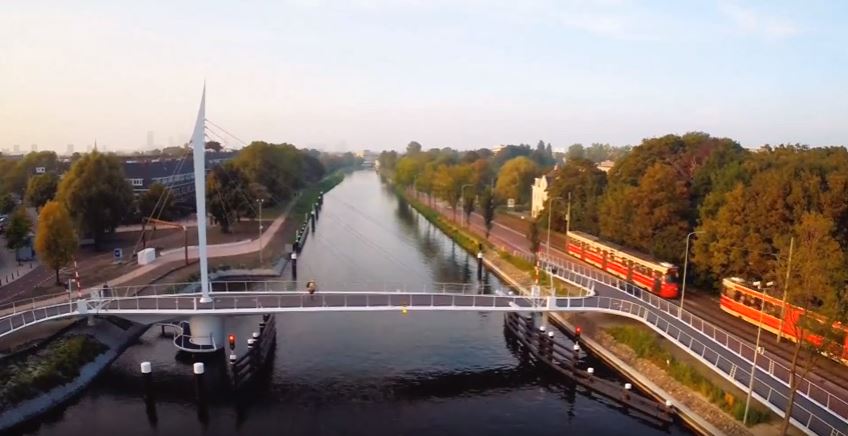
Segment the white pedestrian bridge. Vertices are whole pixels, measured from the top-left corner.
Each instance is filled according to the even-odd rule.
[[[642,322],[745,391],[751,375],[753,351],[746,342],[667,301],[625,283],[581,267],[552,263],[555,275],[585,291],[586,296],[576,297],[516,295],[510,292],[467,284],[437,284],[425,289],[410,289],[400,285],[364,285],[333,289],[321,288],[315,295],[299,289],[297,283],[277,281],[212,282],[208,303],[194,283],[165,284],[109,289],[90,289],[80,295],[62,294],[14,303],[0,308],[0,337],[49,320],[97,315],[116,316],[147,324],[187,319],[191,322],[192,338],[214,350],[223,345],[223,321],[226,317],[292,312],[401,312],[436,311],[511,312],[600,312],[623,316]],[[800,384],[792,416],[795,425],[809,434],[844,436],[848,433],[848,401],[804,378]],[[782,417],[787,402],[789,370],[778,362],[765,356],[760,356],[755,374],[754,396]]]

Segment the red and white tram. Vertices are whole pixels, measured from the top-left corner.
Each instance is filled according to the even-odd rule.
[[[755,325],[759,325],[762,319],[762,328],[776,334],[780,332],[782,336],[797,342],[799,334],[795,326],[805,310],[787,303],[783,311],[783,320],[781,324],[781,307],[783,307],[782,295],[774,292],[769,292],[769,288],[762,289],[739,278],[723,278],[720,305],[722,310]],[[836,335],[835,344],[827,354],[848,364],[848,327],[837,323],[832,326]],[[804,341],[821,346],[822,337],[814,334],[807,334]]]
[[[677,267],[669,263],[657,261],[646,255],[632,251],[585,233],[569,230],[566,250],[568,254],[600,268],[605,271],[620,278],[627,280],[661,297],[671,299],[678,297],[678,271]]]

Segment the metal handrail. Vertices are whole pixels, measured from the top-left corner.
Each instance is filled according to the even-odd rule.
[[[571,262],[567,262],[568,268],[561,262],[543,259],[544,263],[576,274],[584,279],[597,281],[619,290],[664,313],[677,319],[679,308],[668,301],[660,298],[633,285],[590,268]],[[687,311],[682,311],[690,317],[688,323],[680,317],[679,320],[739,357],[753,366],[752,360],[747,357],[742,351],[744,346],[753,354],[753,348],[748,346],[743,341]],[[806,391],[800,389],[803,385],[799,384],[799,394],[830,413],[848,423],[848,402],[819,387],[807,379],[801,379],[808,386]],[[788,381],[782,379],[774,373],[775,367],[782,368],[789,374],[788,368],[764,355],[763,363],[757,367],[760,371],[764,372],[788,388]],[[823,402],[811,395],[813,386],[826,396]],[[774,403],[770,400],[772,394],[770,386],[766,396],[762,398],[767,403]],[[721,332],[725,338],[725,343],[720,342],[716,336],[716,332]],[[729,345],[730,338],[734,339],[738,346],[738,351]],[[738,375],[740,370],[749,376],[751,372],[740,368],[733,373]],[[711,364],[727,376],[731,375],[729,371],[725,371]],[[709,326],[713,334],[706,333],[704,326]],[[755,379],[766,386],[759,377]],[[695,325],[696,319],[701,328]],[[683,343],[677,341],[680,345],[686,347]],[[783,413],[778,408],[774,410]],[[701,344],[704,349],[708,346]],[[840,407],[841,411],[833,406]],[[763,365],[767,366],[764,371]],[[746,385],[741,388],[747,389]],[[812,420],[811,416],[808,421]]]
[[[675,341],[700,360],[736,384],[750,376],[750,371],[734,363],[712,349],[711,345],[674,325],[662,314],[671,316],[672,311],[668,302],[653,297],[649,294],[614,281],[605,282],[565,268],[559,278],[590,290],[597,281],[616,286],[634,300],[605,296],[581,297],[547,297],[535,298],[514,295],[465,293],[469,287],[459,286],[463,293],[450,293],[444,286],[439,293],[387,291],[364,293],[365,306],[361,306],[363,293],[358,291],[322,292],[315,297],[299,291],[239,292],[214,292],[212,305],[198,305],[199,293],[123,296],[95,291],[90,294],[93,298],[33,308],[0,319],[0,325],[8,321],[7,333],[44,320],[83,314],[122,314],[158,312],[170,312],[191,313],[199,310],[248,312],[301,309],[351,310],[358,307],[394,310],[399,308],[418,309],[424,308],[515,311],[601,310],[632,317],[646,323],[669,339]],[[786,399],[785,395],[763,382],[761,377],[754,377],[760,383],[754,387],[756,395],[777,412],[783,412],[774,404]],[[796,421],[805,426],[830,426],[832,434],[843,434],[802,406],[796,403],[794,416],[801,416]],[[801,396],[838,417],[842,416],[830,407],[801,392]],[[724,345],[694,326],[690,313],[690,322],[685,324],[718,345]],[[296,306],[283,305],[283,297],[294,297]],[[327,296],[341,297],[339,304],[328,305]],[[436,297],[450,297],[450,304],[436,304]],[[499,300],[517,304],[513,307],[497,306]],[[470,299],[471,304],[457,304],[457,298]],[[143,302],[155,301],[155,306],[142,309]],[[428,295],[428,300],[418,303],[413,298]],[[724,346],[744,361],[745,357]],[[358,298],[361,302],[351,305],[352,298]],[[163,308],[165,302],[174,303]],[[375,296],[386,297],[379,300]]]

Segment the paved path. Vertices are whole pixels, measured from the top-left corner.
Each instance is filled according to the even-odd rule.
[[[29,273],[36,269],[39,265],[37,260],[22,262],[19,264],[16,258],[15,251],[7,248],[5,237],[0,237],[0,286],[4,286],[24,277]]]
[[[167,250],[151,264],[142,266],[124,275],[109,281],[110,286],[125,284],[136,278],[148,273],[163,265],[171,262],[184,260],[185,255],[184,248]],[[260,250],[259,238],[248,240],[222,244],[211,245],[207,246],[207,257],[212,258],[233,256],[256,252]],[[266,249],[271,243],[273,236],[280,229],[287,219],[288,213],[295,202],[291,202],[286,211],[274,220],[263,232],[261,240],[261,250]],[[188,246],[188,260],[198,260],[198,246]]]

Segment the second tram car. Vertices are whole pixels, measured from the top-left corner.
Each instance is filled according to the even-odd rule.
[[[566,253],[600,268],[609,273],[638,285],[647,290],[664,298],[672,299],[678,297],[678,271],[677,267],[669,263],[657,261],[644,254],[640,254],[585,233],[574,231],[568,231]]]
[[[761,289],[753,283],[749,283],[739,278],[733,277],[723,279],[720,306],[722,310],[755,325],[759,325],[762,320],[761,327],[773,333],[781,335],[794,341],[798,340],[798,332],[794,327],[805,310],[787,303],[782,311],[783,303],[782,296],[769,291],[769,287]],[[833,325],[835,335],[834,346],[826,354],[848,365],[848,327],[838,323]],[[812,334],[807,334],[805,342],[821,345],[822,337]]]

